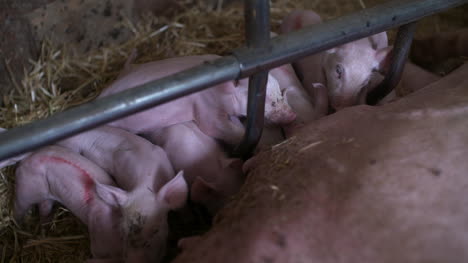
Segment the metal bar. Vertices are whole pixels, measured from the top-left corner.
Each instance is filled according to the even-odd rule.
[[[367,95],[367,104],[372,105],[376,104],[387,95],[396,87],[399,82],[407,60],[416,27],[417,22],[414,22],[404,25],[399,28],[393,49],[389,68],[387,72],[383,81],[373,90]]]
[[[468,3],[468,0],[398,0],[384,4],[298,31],[276,37],[264,48],[248,49],[237,49],[234,53],[237,59],[230,57],[222,58],[209,64],[205,64],[124,92],[88,103],[55,115],[43,120],[34,122],[8,131],[0,134],[0,160],[23,153],[94,127],[157,105],[225,81],[247,76],[259,71],[269,69],[327,49],[401,25],[444,10]]]
[[[252,75],[249,79],[249,85],[247,111],[247,117],[245,133],[240,145],[235,150],[233,154],[247,158],[257,145],[262,133],[264,121],[264,115],[266,88],[268,77],[268,71],[264,70]],[[268,45],[270,38],[270,23],[269,0],[245,0],[244,5],[246,40],[247,48],[261,48]]]
[[[291,33],[273,38],[268,46],[254,51],[247,48],[242,48],[234,50],[233,54],[238,58],[241,64],[241,77],[249,76],[255,72],[276,67],[296,60],[302,57],[308,56],[331,48],[346,43],[415,21],[422,18],[463,4],[467,4],[468,0],[395,0],[370,8],[361,10],[357,12],[318,24],[312,25]]]
[[[137,88],[130,89],[117,94],[110,95],[54,115],[46,119],[37,121],[12,129],[0,134],[0,160],[26,152],[78,133],[131,114],[171,100],[235,78],[239,75],[239,65],[236,59],[230,55],[178,73],[143,85]]]

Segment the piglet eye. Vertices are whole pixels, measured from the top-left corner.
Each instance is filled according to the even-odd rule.
[[[343,71],[343,67],[342,66],[338,64],[337,66],[336,64],[336,68],[337,78],[340,79],[342,78]]]

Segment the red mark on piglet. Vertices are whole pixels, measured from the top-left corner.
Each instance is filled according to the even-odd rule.
[[[94,182],[92,178],[88,172],[87,171],[76,164],[65,159],[58,157],[52,156],[47,157],[41,158],[41,161],[49,161],[53,162],[64,163],[69,165],[77,169],[81,174],[81,180],[83,184],[84,190],[84,194],[83,198],[86,204],[89,204],[93,199],[92,191],[90,190],[94,187]]]

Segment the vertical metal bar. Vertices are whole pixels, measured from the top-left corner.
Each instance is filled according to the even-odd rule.
[[[387,95],[396,87],[400,80],[405,64],[407,60],[413,38],[416,27],[417,22],[413,22],[401,26],[398,31],[393,50],[389,69],[384,79],[381,84],[369,93],[367,97],[367,104],[372,105],[376,104]]]
[[[239,146],[235,149],[234,154],[246,158],[250,155],[257,145],[262,133],[264,121],[264,112],[266,91],[266,87],[268,76],[268,71],[264,70],[252,75],[249,79],[247,114],[246,129],[243,139]],[[270,23],[269,0],[244,0],[246,43],[249,49],[264,48],[269,44],[270,36]]]

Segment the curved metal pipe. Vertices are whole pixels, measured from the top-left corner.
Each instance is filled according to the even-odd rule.
[[[240,144],[234,151],[234,155],[248,158],[257,145],[262,133],[264,121],[264,115],[266,88],[268,77],[268,70],[263,70],[249,77],[249,83],[246,126],[244,137]],[[245,19],[246,43],[248,48],[256,49],[257,48],[264,48],[268,46],[270,38],[270,23],[269,0],[245,0]]]
[[[417,22],[413,22],[408,24],[404,25],[399,28],[393,49],[390,64],[390,66],[384,79],[378,86],[367,95],[367,104],[371,105],[375,105],[382,99],[390,93],[396,87],[399,82],[407,60],[416,27]]]

